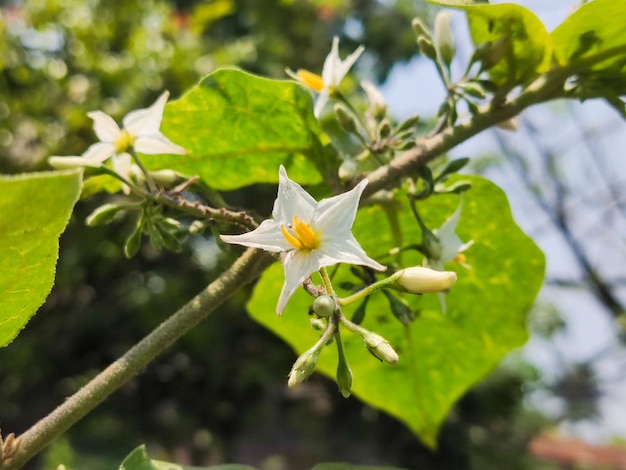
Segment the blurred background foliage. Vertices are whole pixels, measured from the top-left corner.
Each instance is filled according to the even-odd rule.
[[[403,425],[353,399],[343,399],[332,382],[317,375],[293,391],[286,388],[286,375],[295,357],[287,346],[248,318],[243,308],[249,290],[245,290],[174,346],[137,377],[66,434],[28,468],[55,469],[60,463],[71,469],[114,469],[128,452],[145,441],[152,457],[199,465],[238,461],[270,470],[305,469],[318,462],[332,460],[426,469],[557,468],[536,462],[525,452],[528,441],[549,423],[524,405],[525,392],[543,387],[536,371],[519,359],[511,358],[459,402],[442,430],[437,452],[427,450]],[[272,77],[285,77],[284,67],[320,70],[333,35],[340,35],[342,50],[351,51],[362,42],[368,51],[359,63],[360,76],[383,82],[393,65],[413,57],[417,50],[410,24],[414,15],[429,16],[422,2],[407,0],[220,0],[210,1],[35,0],[20,2],[0,1],[0,172],[9,173],[46,169],[46,156],[80,154],[95,140],[87,112],[98,108],[119,119],[130,110],[149,105],[164,88],[176,97],[216,67],[233,65]],[[80,203],[62,240],[56,285],[46,304],[17,339],[0,353],[0,424],[4,432],[22,432],[111,362],[214,278],[231,261],[208,239],[198,238],[183,254],[158,253],[145,245],[136,259],[124,260],[121,247],[129,227],[122,223],[96,228],[84,227],[85,216],[103,201],[96,198]],[[225,195],[231,203],[269,213],[276,188],[261,186]],[[587,377],[582,370],[575,380]]]

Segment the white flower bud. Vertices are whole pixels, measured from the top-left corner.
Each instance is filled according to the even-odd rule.
[[[380,360],[390,364],[394,364],[398,362],[399,356],[387,340],[381,336],[375,333],[370,332],[363,337],[365,345],[371,354]]]
[[[401,270],[395,283],[408,292],[415,294],[438,292],[444,291],[450,288],[456,280],[457,276],[455,272],[447,271],[438,271],[424,267],[412,267]]]
[[[95,163],[88,159],[81,157],[73,157],[53,156],[48,158],[48,163],[53,167],[58,170],[79,168],[86,167],[98,167],[101,165],[99,163]]]
[[[437,14],[435,21],[434,37],[435,46],[441,56],[441,58],[445,64],[449,65],[454,57],[455,53],[455,46],[450,25],[450,14],[447,12],[441,12]]]
[[[340,166],[338,171],[338,175],[341,180],[345,181],[349,181],[355,178],[359,175],[359,168],[358,163],[354,159],[350,158],[346,158]]]
[[[369,104],[369,109],[375,117],[380,118],[384,116],[387,109],[387,105],[382,94],[375,85],[368,81],[362,81],[361,84],[362,87],[366,93]]]

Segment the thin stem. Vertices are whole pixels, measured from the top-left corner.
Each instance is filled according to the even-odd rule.
[[[347,305],[354,302],[362,299],[368,296],[377,291],[388,287],[395,282],[397,278],[401,275],[400,270],[392,275],[380,281],[374,283],[367,286],[361,290],[349,296],[344,298],[338,299],[338,305],[343,306]]]
[[[319,271],[320,274],[325,288],[328,295],[335,296],[335,294],[330,277],[329,276],[325,267],[321,267]]]
[[[144,175],[149,188],[150,192],[157,192],[158,188],[152,177],[139,158],[134,149],[135,148],[129,148],[128,151],[135,163],[140,169]]]
[[[138,373],[157,356],[183,335],[214,311],[240,288],[255,278],[275,260],[272,256],[255,249],[248,249],[232,266],[200,293],[133,347],[52,412],[20,436],[22,440],[21,445],[16,455],[2,466],[2,470],[13,470],[21,467],[33,457]]]

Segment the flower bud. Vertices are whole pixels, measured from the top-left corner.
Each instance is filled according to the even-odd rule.
[[[119,211],[125,209],[125,207],[117,204],[108,203],[101,206],[96,209],[87,217],[85,221],[86,225],[91,227],[101,225],[109,224],[113,219]]]
[[[352,378],[352,373],[350,368],[345,360],[345,356],[341,355],[339,360],[337,369],[336,378],[337,383],[340,392],[344,398],[348,398],[351,394]]]
[[[201,234],[204,230],[206,226],[204,222],[199,220],[195,220],[190,224],[188,229],[189,233],[193,235],[197,235]]]
[[[412,21],[412,27],[417,37],[423,36],[427,37],[431,37],[431,33],[428,27],[423,23],[421,19],[416,17]]]
[[[455,272],[447,271],[437,271],[429,268],[416,266],[404,269],[400,273],[396,283],[406,291],[415,294],[438,292],[444,291],[450,288],[456,280],[457,276]]]
[[[397,353],[386,339],[376,333],[368,332],[363,338],[364,343],[370,353],[380,360],[390,364],[394,364],[398,362],[399,358]]]
[[[375,85],[368,81],[362,81],[361,84],[362,87],[366,93],[369,105],[369,111],[373,114],[375,118],[383,118],[387,110],[387,105],[382,94]]]
[[[312,374],[314,370],[321,351],[320,349],[310,349],[300,356],[293,365],[289,374],[288,385],[290,388],[294,388],[308,378]]]
[[[149,172],[154,182],[161,186],[169,186],[174,184],[182,179],[180,175],[174,171],[167,169]]]
[[[319,318],[311,318],[310,321],[310,325],[313,329],[318,331],[322,331],[326,329],[327,325],[325,321]]]
[[[434,30],[434,40],[435,46],[440,55],[441,58],[446,65],[450,65],[455,54],[455,47],[450,24],[450,14],[447,12],[441,12],[436,15]]]
[[[329,295],[324,294],[317,297],[314,301],[312,305],[312,309],[318,316],[323,317],[329,317],[334,313],[336,306],[334,299]]]
[[[357,133],[357,125],[354,117],[352,116],[344,105],[338,103],[334,107],[334,111],[338,122],[341,128],[345,131],[349,133]]]
[[[338,175],[340,179],[345,181],[349,181],[357,177],[359,173],[359,165],[354,159],[350,158],[346,158],[340,166],[338,171]]]
[[[432,59],[436,59],[436,50],[432,41],[422,36],[417,38],[417,43],[421,53],[426,57]]]

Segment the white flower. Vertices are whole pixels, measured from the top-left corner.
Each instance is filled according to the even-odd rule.
[[[299,70],[295,73],[289,70],[286,71],[290,76],[309,88],[319,93],[314,108],[315,117],[319,117],[323,108],[329,100],[331,94],[335,92],[343,79],[365,49],[361,44],[355,51],[342,61],[340,57],[338,48],[339,38],[334,36],[331,51],[326,58],[323,67],[321,76],[305,70]]]
[[[431,247],[431,252],[427,258],[426,265],[434,269],[442,271],[445,262],[455,260],[459,260],[461,254],[474,244],[474,240],[464,243],[456,233],[456,228],[460,219],[463,201],[462,200],[454,214],[447,219],[439,229],[433,230],[433,234],[436,236],[437,240],[434,247]]]
[[[49,163],[56,168],[64,168],[80,166],[97,167],[113,156],[114,169],[122,176],[127,176],[130,172],[131,158],[127,150],[131,147],[137,152],[147,154],[187,154],[186,150],[172,142],[159,131],[165,106],[170,93],[165,91],[150,108],[136,110],[131,112],[123,118],[123,125],[121,129],[110,116],[101,111],[88,112],[88,116],[94,121],[94,130],[100,141],[90,146],[81,157],[50,157]]]
[[[272,252],[288,252],[283,260],[285,276],[285,282],[277,304],[277,313],[281,314],[291,296],[305,279],[320,268],[342,263],[363,265],[383,271],[385,267],[368,257],[351,233],[351,228],[355,218],[361,195],[368,181],[364,180],[351,190],[343,194],[322,200],[318,202],[299,185],[288,178],[285,168],[281,165],[279,173],[279,183],[278,194],[272,213],[273,219],[264,220],[257,229],[246,234],[220,237],[226,242],[262,249]]]

